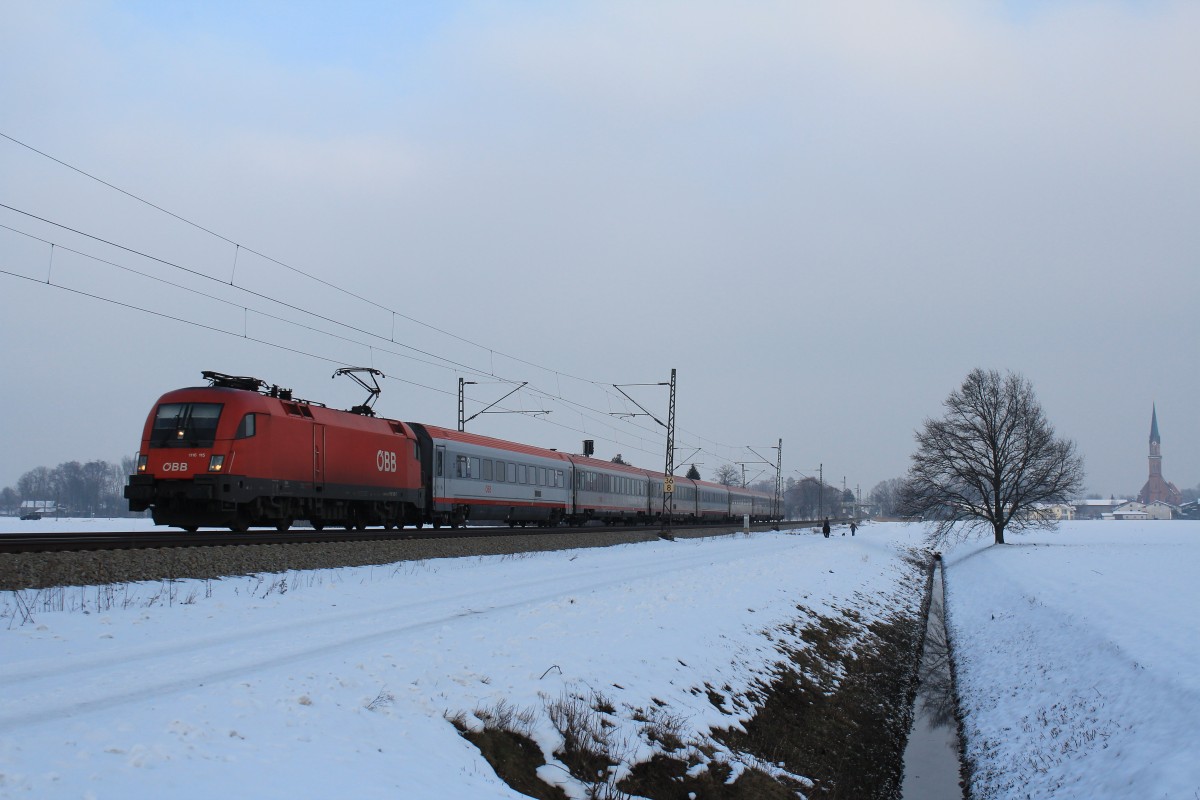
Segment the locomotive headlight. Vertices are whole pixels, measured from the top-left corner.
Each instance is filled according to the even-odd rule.
[[[224,455],[212,455],[208,469],[209,472],[221,472],[225,458]]]
[[[138,474],[147,472],[148,456],[143,454],[139,454],[137,465],[137,470]]]

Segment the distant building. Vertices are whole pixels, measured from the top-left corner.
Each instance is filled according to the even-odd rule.
[[[1032,513],[1035,518],[1043,520],[1056,520],[1054,521],[1073,520],[1076,518],[1076,508],[1074,505],[1062,503],[1064,504],[1036,504],[1033,509]]]
[[[1075,513],[1075,519],[1084,520],[1094,520],[1106,518],[1112,518],[1112,512],[1126,501],[1111,497],[1107,499],[1087,499],[1074,503]]]
[[[1146,504],[1134,501],[1126,502],[1112,511],[1111,518],[1115,520],[1169,520],[1174,518],[1174,510],[1170,505],[1160,502]]]
[[[1179,506],[1182,502],[1181,494],[1175,485],[1165,480],[1162,475],[1162,465],[1161,446],[1156,413],[1156,406],[1152,406],[1152,421],[1149,442],[1149,478],[1138,497],[1139,502],[1147,505],[1158,502],[1164,502],[1173,506]]]
[[[25,500],[20,504],[19,511],[20,519],[38,519],[44,516],[48,516],[55,515],[59,510],[55,501],[47,500]]]
[[[1147,520],[1151,518],[1146,511],[1146,505],[1136,501],[1130,501],[1119,506],[1110,513],[1104,515],[1104,519],[1123,520]]]

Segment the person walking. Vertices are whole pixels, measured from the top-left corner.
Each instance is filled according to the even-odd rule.
[[[850,531],[852,536],[854,536],[857,528],[856,524],[853,520],[850,524]]]
[[[830,534],[830,525],[828,517],[823,519],[822,531],[824,538],[829,538]]]

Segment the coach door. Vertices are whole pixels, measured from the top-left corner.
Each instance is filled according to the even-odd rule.
[[[314,424],[313,429],[313,478],[314,486],[319,488],[323,486],[325,479],[325,426],[321,424]]]
[[[434,497],[435,505],[438,498],[443,498],[447,497],[446,486],[446,472],[448,468],[446,461],[446,453],[444,445],[437,445],[435,450],[433,470],[434,474]]]

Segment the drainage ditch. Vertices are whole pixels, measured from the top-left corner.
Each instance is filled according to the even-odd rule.
[[[963,800],[965,794],[961,779],[960,741],[958,734],[948,638],[945,625],[943,570],[942,560],[939,555],[934,565],[930,603],[923,649],[919,667],[913,724],[904,754],[904,776],[901,793],[904,800]]]

